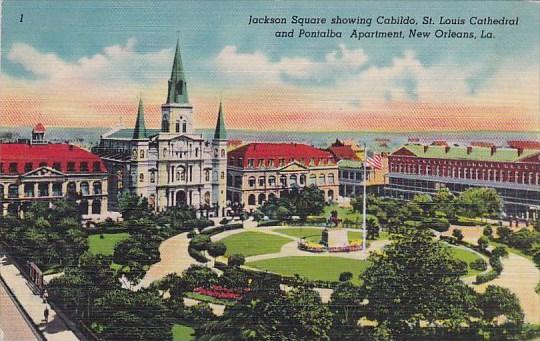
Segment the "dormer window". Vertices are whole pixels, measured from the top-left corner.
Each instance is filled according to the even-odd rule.
[[[17,163],[10,163],[9,166],[9,173],[17,173],[18,169],[17,171]]]
[[[274,167],[274,161],[275,160],[271,159],[269,160],[268,161],[268,167],[270,168]]]
[[[74,162],[71,161],[67,163],[67,171],[70,171],[71,172],[75,171],[75,162]]]
[[[46,167],[47,166],[47,162],[40,162],[39,165],[39,167]]]
[[[89,170],[88,166],[88,162],[81,162],[80,165],[80,171],[87,171]]]
[[[254,159],[248,159],[248,168],[253,168],[254,166]]]
[[[258,162],[258,168],[264,168],[264,159],[259,159]]]
[[[59,162],[53,162],[53,169],[60,171],[61,169],[61,163]]]
[[[279,160],[279,164],[281,168],[282,167],[285,165],[285,158],[284,160],[283,158]]]
[[[99,172],[101,171],[101,167],[100,162],[97,161],[93,163],[93,171],[95,172]]]
[[[26,164],[25,162],[24,171],[26,172],[30,172],[32,170],[32,166],[33,166],[32,162],[27,162]]]

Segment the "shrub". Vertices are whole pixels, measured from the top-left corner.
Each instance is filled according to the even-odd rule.
[[[459,242],[463,240],[464,236],[461,230],[459,229],[454,229],[452,233],[452,236]]]
[[[311,224],[323,224],[327,222],[326,217],[322,216],[307,216],[306,219],[306,223]]]
[[[222,242],[217,242],[213,243],[213,242],[207,246],[209,255],[215,258],[216,257],[223,256],[226,252],[227,248],[225,244]]]
[[[488,225],[484,227],[483,231],[483,235],[487,237],[492,237],[493,233],[493,228],[490,226]]]
[[[256,209],[253,213],[253,217],[255,221],[259,221],[265,216],[263,212],[259,209]]]
[[[353,274],[350,272],[342,272],[339,276],[339,281],[341,282],[345,282],[351,280],[353,278]]]
[[[486,273],[477,274],[475,284],[480,284],[488,282],[498,277],[498,275],[500,274],[493,270],[490,271]]]
[[[197,235],[194,231],[191,231],[187,233],[187,237],[188,239],[192,239],[193,237]]]
[[[485,236],[481,236],[478,240],[478,244],[479,248],[483,250],[487,249],[488,245],[489,245],[489,241],[487,237]]]
[[[456,225],[465,226],[475,226],[476,224],[476,222],[472,220],[460,217],[454,222]]]
[[[202,234],[200,234],[195,236],[190,240],[189,247],[199,251],[205,250],[211,242],[210,236]]]
[[[208,262],[208,259],[199,251],[193,248],[189,247],[188,250],[189,255],[193,258],[199,262],[204,263]]]
[[[492,252],[492,255],[498,257],[506,257],[508,256],[508,252],[506,248],[506,247],[501,246],[497,246]]]
[[[229,219],[225,217],[222,219],[221,219],[219,223],[223,225],[228,223],[229,221]]]
[[[229,257],[228,258],[228,265],[238,267],[244,264],[245,262],[245,258],[243,255],[239,254],[234,254]]]
[[[499,274],[502,272],[503,268],[502,263],[500,259],[500,257],[497,257],[493,255],[489,258],[489,262],[494,271],[498,273]]]
[[[505,226],[503,226],[497,228],[497,233],[500,240],[504,243],[508,243],[510,237],[512,233],[511,229]]]
[[[474,270],[480,271],[484,271],[487,270],[487,263],[484,259],[480,258],[478,258],[469,264],[469,267]]]

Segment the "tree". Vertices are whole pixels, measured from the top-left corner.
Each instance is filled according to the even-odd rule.
[[[238,267],[244,264],[245,262],[245,258],[243,255],[239,254],[234,254],[229,257],[228,258],[228,265],[234,267]]]
[[[494,216],[500,213],[502,206],[502,200],[494,188],[470,188],[458,195],[457,203],[461,214],[467,217],[473,218],[477,217]]]
[[[422,211],[423,216],[429,216],[432,209],[433,204],[433,200],[429,194],[419,194],[415,195],[412,201],[414,203],[420,207]]]
[[[450,220],[455,220],[456,216],[456,211],[455,207],[456,203],[456,197],[452,194],[448,188],[444,187],[438,190],[433,196],[433,209],[439,211],[444,212],[446,217]]]
[[[193,290],[198,287],[202,287],[209,288],[219,282],[218,276],[215,272],[208,268],[203,266],[197,265],[191,265],[188,269],[184,270],[182,274],[182,278],[184,279],[186,285],[186,289]]]
[[[450,254],[448,249],[432,238],[429,231],[411,229],[396,237],[392,244],[384,248],[382,253],[371,254],[369,258],[370,265],[361,276],[363,283],[362,289],[369,303],[365,309],[367,318],[381,323],[386,321],[394,339],[400,340],[426,337],[425,334],[434,333],[442,330],[447,334],[463,332],[464,325],[471,325],[471,320],[478,315],[475,302],[476,298],[474,291],[462,282],[459,277],[465,274],[461,266]],[[421,322],[436,328],[419,328]]]
[[[375,240],[379,237],[380,225],[378,219],[375,217],[370,215],[366,217],[366,221],[367,239],[371,240]]]
[[[498,246],[494,248],[492,252],[492,255],[496,257],[504,258],[508,256],[508,252],[506,248],[507,247],[502,246]]]
[[[347,271],[348,272],[344,272],[340,273],[339,277],[339,281],[342,282],[346,282],[352,279],[353,278],[353,274],[352,273]]]
[[[497,234],[501,242],[506,243],[508,243],[512,234],[512,230],[509,228],[505,226],[499,226],[497,229]]]
[[[487,237],[485,236],[481,236],[478,240],[477,242],[480,249],[482,250],[486,250],[489,244],[489,241]]]
[[[151,216],[152,213],[149,207],[147,198],[138,196],[136,194],[128,193],[123,193],[119,198],[119,202],[118,202],[120,213],[121,211],[122,216],[125,221],[130,220],[135,220]]]
[[[483,313],[482,318],[490,328],[490,332],[492,336],[497,335],[508,337],[519,333],[524,322],[524,315],[519,303],[518,297],[508,289],[493,285],[489,285],[483,294],[480,294],[478,301],[479,306]]]
[[[461,230],[459,229],[455,229],[452,231],[452,235],[455,239],[456,237],[456,240],[461,241],[463,240],[464,236]]]
[[[208,251],[209,255],[215,258],[221,256],[225,255],[227,249],[226,245],[222,242],[211,242],[208,246]]]
[[[333,331],[336,334],[343,336],[342,334],[352,329],[356,328],[357,322],[362,316],[364,309],[362,302],[364,298],[361,292],[360,288],[348,281],[344,281],[334,289],[329,303],[329,307],[334,316]],[[336,339],[337,335],[333,337]]]

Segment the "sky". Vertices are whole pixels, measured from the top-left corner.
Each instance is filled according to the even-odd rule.
[[[85,127],[134,126],[139,96],[144,99],[147,127],[160,127],[160,107],[165,100],[176,40],[179,39],[190,99],[194,107],[196,128],[214,127],[220,98],[224,105],[227,127],[233,129],[304,131],[540,131],[540,3],[531,1],[381,2],[305,1],[172,1],[150,2],[90,1],[45,1],[3,0],[0,70],[0,126],[30,126],[41,120],[47,126]],[[421,20],[423,16],[461,18],[473,16],[520,17],[518,26],[474,27],[494,32],[495,39],[349,39],[351,30],[407,30],[423,26],[390,25],[376,26],[290,25],[292,15],[303,17],[348,17],[409,16]],[[275,38],[275,31],[328,29],[344,32],[344,38]],[[288,25],[248,25],[250,15],[257,17],[272,16],[288,18]],[[471,31],[471,25],[444,27],[456,31]]]

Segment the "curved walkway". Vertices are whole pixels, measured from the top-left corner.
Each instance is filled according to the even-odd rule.
[[[540,323],[540,296],[534,290],[537,284],[540,280],[540,272],[533,262],[526,258],[510,252],[508,257],[502,259],[503,271],[499,277],[492,281],[474,286],[477,291],[483,292],[488,285],[496,285],[507,288],[517,296],[524,312],[526,321],[530,323]]]
[[[161,261],[152,265],[151,265],[144,277],[138,285],[134,287],[134,290],[145,287],[148,287],[153,282],[162,278],[171,273],[181,274],[185,270],[192,264],[202,264],[191,258],[188,252],[189,239],[187,237],[187,233],[183,233],[172,237],[162,242],[159,248]]]

